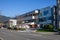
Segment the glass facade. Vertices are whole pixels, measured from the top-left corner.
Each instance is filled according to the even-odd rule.
[[[42,9],[41,8],[38,18],[39,16],[39,24],[42,25],[53,24],[52,21],[53,23],[53,11],[52,7],[47,7]]]
[[[50,12],[47,10],[45,11],[44,12],[44,16],[48,14]]]

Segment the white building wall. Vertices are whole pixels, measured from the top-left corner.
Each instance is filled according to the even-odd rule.
[[[10,27],[18,25],[17,24],[17,20],[15,19],[10,19],[9,22]]]

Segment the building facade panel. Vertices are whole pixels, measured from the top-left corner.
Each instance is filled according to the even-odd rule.
[[[38,10],[34,10],[34,11],[29,12],[17,18],[18,25],[23,26],[21,25],[30,26],[27,28],[31,27],[29,28],[36,28],[37,26],[36,27],[38,18],[38,12],[39,14]],[[33,27],[33,25],[34,25],[34,26]]]
[[[39,28],[43,27],[45,25],[50,25],[48,24],[55,26],[57,26],[56,23],[57,25],[57,20],[55,19],[57,19],[56,15],[57,17],[56,9],[55,8],[57,7],[46,7],[46,8],[35,10],[31,12],[29,12],[17,18],[17,22],[19,26],[20,25],[22,27],[21,25],[29,26],[28,29],[29,27],[34,28],[34,27],[37,28],[38,27]],[[58,27],[54,27],[56,28]],[[33,26],[34,25],[36,26]]]
[[[40,27],[44,26],[45,25],[49,25],[49,24],[53,25],[53,20],[54,22],[53,18],[54,20],[53,16],[54,18],[53,14],[54,14],[52,7],[47,7],[42,9],[41,8],[39,15],[39,21]]]

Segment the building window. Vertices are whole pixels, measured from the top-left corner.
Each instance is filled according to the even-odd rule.
[[[35,19],[35,16],[32,16],[32,19]]]
[[[40,16],[42,16],[42,11],[40,11]]]
[[[43,22],[46,21],[46,18],[41,18],[40,17],[39,22]]]
[[[46,15],[50,12],[48,10],[46,11],[44,11],[44,15]]]
[[[44,20],[43,19],[39,19],[39,22],[44,22]]]
[[[47,18],[50,20],[52,20],[52,17]]]

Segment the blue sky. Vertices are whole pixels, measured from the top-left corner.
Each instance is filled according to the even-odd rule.
[[[0,0],[0,14],[3,15],[10,17],[12,17],[23,14],[30,11],[37,9],[40,9],[45,7],[50,6],[56,5],[56,0]]]

